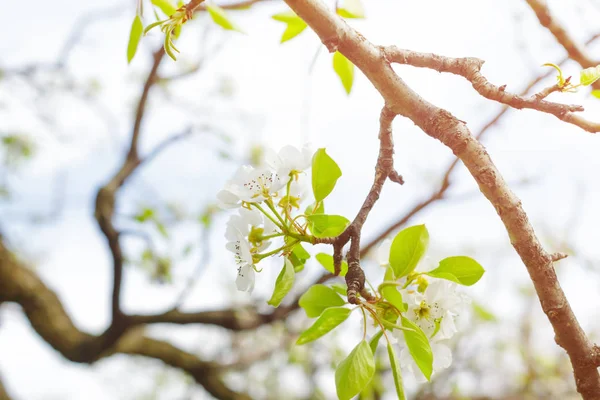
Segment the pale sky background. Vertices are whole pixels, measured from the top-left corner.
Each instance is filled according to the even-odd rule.
[[[93,195],[120,163],[130,134],[133,110],[154,48],[161,42],[158,30],[144,39],[131,66],[126,64],[125,49],[135,2],[56,0],[52,2],[33,0],[26,4],[4,1],[0,29],[0,68],[12,69],[39,62],[53,62],[75,22],[90,11],[122,8],[114,17],[91,24],[70,56],[66,66],[80,84],[93,79],[100,84],[97,106],[92,107],[66,96],[51,97],[38,107],[58,120],[54,129],[32,117],[32,95],[22,83],[0,81],[0,132],[16,131],[31,134],[39,150],[36,159],[11,178],[13,201],[0,204],[1,228],[33,264],[46,283],[56,291],[79,328],[98,333],[109,324],[110,254],[93,218]],[[169,99],[156,92],[151,98],[141,144],[144,152],[189,124],[191,108],[194,123],[214,125],[235,139],[230,145],[210,134],[200,134],[174,146],[136,174],[118,197],[119,212],[128,216],[141,204],[152,204],[157,190],[162,200],[176,200],[187,210],[197,212],[213,201],[215,195],[239,164],[218,158],[215,149],[225,149],[241,160],[257,142],[278,149],[285,144],[323,146],[339,164],[344,174],[327,203],[328,211],[353,218],[370,186],[377,152],[378,117],[383,100],[359,71],[349,98],[331,68],[331,58],[323,48],[311,72],[308,68],[320,43],[310,29],[287,44],[278,44],[284,25],[268,18],[287,7],[275,1],[230,15],[247,34],[223,32],[202,15],[186,26],[177,47],[183,52],[177,64],[166,60],[161,70],[165,75],[196,59],[204,26],[210,26],[208,43],[219,50],[200,73],[169,86]],[[557,251],[550,239],[566,239],[597,268],[589,269],[576,259],[560,262],[559,278],[584,328],[594,327],[600,294],[598,276],[599,200],[600,144],[598,137],[534,111],[512,111],[485,137],[485,144],[496,164],[517,193],[549,251]],[[483,73],[493,82],[516,92],[545,69],[539,65],[560,60],[565,54],[522,1],[460,0],[397,1],[373,0],[365,4],[368,20],[350,22],[372,42],[453,56],[473,56],[486,60]],[[129,399],[147,392],[161,369],[153,361],[116,356],[89,367],[68,362],[37,337],[15,304],[0,307],[0,374],[15,399]],[[480,283],[464,292],[510,322],[521,318],[516,288],[530,284],[525,269],[511,247],[502,224],[463,167],[455,172],[451,194],[460,200],[441,203],[418,215],[410,224],[426,223],[431,234],[431,258],[462,254],[474,256],[488,271]],[[396,167],[406,180],[405,186],[388,184],[366,225],[362,240],[368,240],[415,202],[429,195],[452,158],[450,151],[399,116],[394,125]],[[190,309],[207,309],[268,298],[279,266],[275,265],[257,276],[257,288],[251,296],[234,291],[235,269],[222,237],[226,215],[221,216],[211,237],[212,259],[186,306]],[[463,79],[408,67],[397,67],[403,79],[426,99],[452,112],[476,133],[501,107],[481,97]],[[123,301],[128,312],[156,312],[170,305],[202,255],[198,253],[174,269],[175,285],[151,285],[144,273],[127,267]],[[151,328],[151,333],[210,358],[224,339],[217,328],[172,326]],[[591,0],[572,5],[556,0],[548,3],[577,39],[583,42],[596,32],[600,11]],[[65,203],[56,222],[37,226],[22,222],[21,215],[51,210],[57,175],[65,177]],[[600,102],[584,90],[576,94],[553,94],[551,100],[585,105],[585,117],[600,120]],[[179,230],[171,245],[157,241],[162,251],[174,251],[197,239],[197,228],[190,224]],[[539,312],[539,347],[544,351],[556,351],[549,324]],[[298,290],[322,271],[313,261],[298,280]],[[358,321],[348,321],[348,350],[360,334]],[[165,398],[177,398],[187,389],[175,380]],[[235,90],[230,98],[211,95],[225,86]],[[564,73],[577,76],[580,67],[568,62]],[[579,222],[564,236],[573,214],[579,214]],[[333,395],[333,376],[328,377],[326,392]],[[99,110],[112,117],[109,124],[95,113]],[[132,240],[125,243],[133,253],[140,243]],[[194,391],[195,399],[207,398],[201,390]],[[599,45],[589,48],[592,55],[599,54]],[[117,227],[132,225],[117,218]]]

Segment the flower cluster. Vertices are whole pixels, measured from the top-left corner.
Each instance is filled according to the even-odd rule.
[[[300,150],[292,146],[285,146],[278,152],[267,150],[265,156],[265,165],[260,167],[244,166],[238,169],[234,176],[217,195],[219,206],[225,209],[238,209],[238,214],[231,215],[226,228],[227,249],[233,252],[238,269],[237,288],[242,291],[252,291],[255,280],[255,273],[260,271],[255,265],[264,258],[278,254],[288,255],[291,250],[306,234],[305,227],[301,226],[292,215],[294,209],[299,210],[303,195],[303,173],[310,167],[312,154],[306,146]],[[274,242],[279,242],[276,249],[267,252]]]
[[[471,301],[467,296],[457,291],[457,284],[446,280],[425,276],[419,267],[426,263],[426,258],[414,272],[399,280],[401,289],[399,290],[406,306],[406,310],[403,315],[419,327],[429,340],[433,356],[433,373],[448,368],[452,362],[452,353],[446,342],[458,331],[455,324],[456,318]],[[400,362],[401,366],[412,373],[417,381],[423,382],[427,379],[420,373],[415,361],[406,345],[402,330],[394,330],[394,334],[397,339],[401,349],[400,356]],[[390,252],[391,241],[387,240],[381,246],[379,252],[380,265],[387,266],[387,256]]]

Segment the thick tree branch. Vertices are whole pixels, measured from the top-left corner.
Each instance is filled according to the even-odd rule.
[[[504,86],[497,86],[492,84],[482,75],[480,71],[484,61],[476,58],[452,58],[430,53],[423,53],[402,49],[395,46],[389,46],[382,49],[387,59],[391,62],[425,68],[433,69],[439,72],[446,72],[461,76],[468,80],[476,91],[484,97],[507,105],[517,109],[532,109],[551,114],[564,121],[575,125],[591,133],[600,132],[600,123],[589,121],[573,113],[585,110],[579,105],[570,105],[548,102],[543,99],[553,92],[561,90],[557,84],[547,88],[538,93],[526,98],[506,91]]]
[[[551,257],[544,249],[536,236],[520,201],[508,187],[483,146],[471,134],[466,125],[448,112],[433,105],[413,91],[394,71],[381,48],[373,45],[318,0],[285,0],[288,5],[313,29],[330,51],[339,50],[362,71],[380,93],[391,111],[409,118],[427,134],[439,140],[452,150],[457,157],[461,159],[478,184],[481,191],[494,207],[504,224],[512,244],[526,266],[542,306],[554,329],[557,343],[566,350],[573,366],[577,390],[586,399],[600,399],[600,376],[596,368],[593,346],[581,328],[558,282]]]
[[[166,342],[145,337],[142,329],[131,329],[119,336],[112,346],[106,347],[102,336],[96,336],[79,330],[68,316],[56,294],[39,279],[36,274],[22,265],[0,240],[0,302],[14,302],[20,305],[35,331],[50,345],[70,361],[82,363],[93,363],[102,358],[118,353],[144,356],[160,360],[168,365],[187,372],[212,395],[219,399],[244,400],[251,399],[247,395],[234,392],[226,386],[221,377],[223,371],[220,365],[202,360],[195,355],[182,350]]]

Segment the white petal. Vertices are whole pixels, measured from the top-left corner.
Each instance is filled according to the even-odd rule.
[[[264,161],[265,163],[271,170],[276,171],[281,167],[281,161],[279,157],[275,151],[274,150],[270,148],[266,148],[264,151]]]
[[[218,204],[220,208],[225,209],[235,208],[239,206],[240,200],[238,196],[233,193],[229,190],[225,189],[218,192],[217,195]]]
[[[255,282],[255,271],[251,265],[245,265],[240,267],[236,281],[236,286],[239,291],[243,291],[252,292]]]
[[[254,208],[250,210],[245,208],[241,208],[239,212],[242,219],[246,225],[250,225],[254,227],[260,226],[262,222],[262,215],[260,211]]]
[[[442,339],[448,339],[452,337],[457,331],[454,321],[454,317],[448,310],[443,317],[440,325],[440,329],[436,336],[438,336]]]
[[[282,148],[279,152],[279,156],[282,162],[283,166],[287,167],[287,168],[300,171],[304,169],[304,159],[303,155],[299,149],[289,145]]]
[[[377,253],[377,258],[380,265],[385,266],[389,265],[389,259],[392,241],[391,239],[385,239],[380,245],[378,248]]]
[[[451,351],[449,347],[442,343],[431,343],[431,346],[434,358],[433,361],[433,367],[434,371],[439,372],[440,370],[448,368],[452,362],[452,356]]]

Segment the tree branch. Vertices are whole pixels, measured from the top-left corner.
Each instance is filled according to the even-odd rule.
[[[504,86],[497,86],[492,84],[482,75],[480,71],[484,61],[476,58],[452,58],[430,53],[423,53],[402,49],[395,46],[381,48],[386,58],[391,62],[425,68],[433,69],[439,72],[446,72],[461,76],[468,80],[476,91],[484,97],[507,105],[517,109],[532,109],[551,114],[564,121],[575,125],[591,133],[600,132],[600,123],[589,121],[573,113],[585,110],[581,105],[568,105],[550,102],[542,100],[553,92],[560,91],[560,86],[554,85],[538,93],[527,98],[507,92]]]
[[[8,393],[3,384],[2,379],[0,379],[0,400],[10,400],[12,399],[10,395]]]
[[[586,399],[597,399],[600,392],[600,376],[596,368],[593,347],[580,326],[558,282],[550,256],[544,249],[536,236],[519,200],[509,188],[482,145],[473,137],[466,125],[448,112],[430,103],[415,92],[395,73],[381,48],[373,45],[318,0],[284,0],[314,31],[330,51],[340,51],[362,71],[384,98],[387,107],[393,112],[409,118],[428,135],[439,140],[452,150],[457,157],[461,159],[478,184],[481,191],[495,208],[503,223],[513,246],[526,266],[535,288],[542,307],[554,329],[556,342],[565,349],[572,363],[578,392]]]
[[[550,33],[554,36],[558,43],[564,48],[567,53],[569,58],[573,60],[579,64],[584,68],[594,67],[600,63],[596,60],[592,59],[584,47],[579,45],[576,40],[572,37],[552,15],[545,1],[537,0],[526,0],[531,9],[534,11],[541,25],[548,29]],[[600,82],[596,82],[592,85],[596,89],[600,89]]]
[[[102,336],[96,336],[79,330],[68,316],[56,294],[41,281],[38,276],[20,263],[0,240],[0,301],[14,302],[20,305],[35,331],[50,345],[70,361],[90,364],[117,353],[139,355],[163,361],[167,365],[186,371],[211,394],[219,399],[242,400],[250,400],[249,396],[233,391],[226,386],[221,377],[222,371],[221,365],[203,360],[166,342],[144,336],[143,329],[131,329],[116,339],[112,346],[105,347],[106,343]]]

